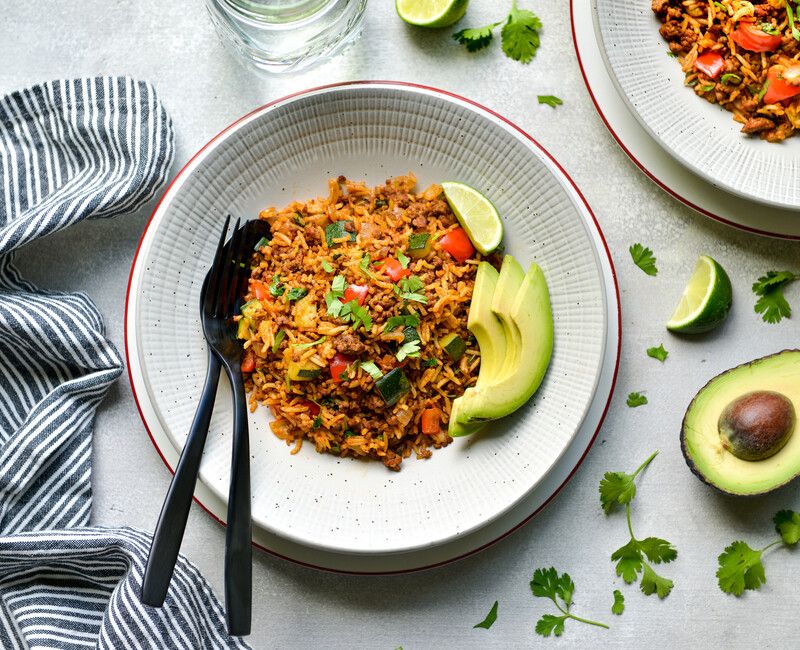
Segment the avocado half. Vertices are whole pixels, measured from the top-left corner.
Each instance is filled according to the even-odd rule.
[[[785,350],[730,369],[711,379],[697,394],[688,407],[683,422],[681,434],[681,448],[689,468],[701,480],[727,494],[750,496],[760,495],[779,488],[800,475],[800,430],[795,426],[782,446],[773,454],[760,460],[746,460],[733,454],[720,434],[720,419],[728,406],[747,394],[764,391],[785,396],[800,413],[800,350]]]

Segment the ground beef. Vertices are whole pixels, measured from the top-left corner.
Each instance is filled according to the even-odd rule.
[[[770,129],[774,129],[775,125],[771,120],[765,117],[754,117],[749,119],[744,125],[740,131],[746,134],[751,134],[756,133]]]
[[[402,461],[402,457],[396,453],[388,449],[382,463],[389,469],[395,471],[399,471]]]
[[[366,350],[366,346],[361,341],[354,333],[347,331],[336,336],[333,341],[334,348],[339,352],[351,356],[357,356],[361,354]]]

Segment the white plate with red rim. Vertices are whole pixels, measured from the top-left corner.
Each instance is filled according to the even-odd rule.
[[[382,465],[318,454],[307,444],[296,456],[268,430],[269,410],[260,408],[251,417],[253,542],[280,555],[325,568],[386,572],[435,564],[469,552],[512,530],[550,499],[575,468],[595,436],[610,398],[619,353],[619,308],[611,261],[600,230],[582,196],[553,159],[524,133],[499,116],[464,99],[433,89],[391,82],[365,82],[313,89],[269,104],[234,123],[203,148],[178,175],[158,205],[140,243],[131,274],[126,315],[126,350],[133,389],[146,426],[166,463],[173,468],[193,415],[205,373],[205,351],[196,308],[201,280],[211,259],[223,215],[256,215],[261,208],[324,194],[327,178],[341,174],[376,185],[389,176],[415,171],[421,186],[452,178],[477,186],[493,199],[505,220],[507,251],[524,262],[535,261],[541,265],[551,287],[556,342],[552,363],[542,387],[528,405],[480,436],[457,440],[425,461],[407,459],[399,473],[388,472]],[[222,520],[229,476],[230,392],[222,381],[209,434],[196,499],[217,518]]]
[[[574,46],[584,81],[601,119],[626,154],[649,178],[670,195],[701,214],[729,226],[760,235],[789,239],[800,239],[800,214],[796,211],[765,206],[741,198],[711,185],[674,159],[646,132],[632,115],[609,75],[602,57],[594,22],[585,18],[593,11],[592,0],[570,0],[570,13]]]
[[[601,57],[605,61],[609,75],[632,116],[652,139],[663,147],[664,151],[713,186],[753,202],[784,210],[800,211],[800,139],[792,137],[781,143],[771,143],[740,133],[741,125],[734,121],[731,113],[698,97],[684,85],[684,75],[676,60],[667,56],[667,44],[659,33],[660,22],[650,8],[650,2],[631,2],[627,0],[594,0],[584,5],[591,13],[581,13],[589,24],[588,16],[593,15]],[[581,57],[585,65],[590,57]]]

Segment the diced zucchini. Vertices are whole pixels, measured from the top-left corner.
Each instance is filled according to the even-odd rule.
[[[448,355],[452,361],[456,362],[462,357],[466,350],[466,343],[456,333],[451,333],[439,339],[439,345]]]
[[[317,366],[309,362],[304,363],[291,361],[288,365],[287,374],[287,378],[293,381],[304,381],[319,378],[321,374],[321,369]]]
[[[431,251],[431,237],[429,233],[417,233],[409,236],[408,251],[408,255],[413,258],[418,259],[426,257]]]
[[[249,301],[243,305],[240,310],[243,316],[251,320],[254,316],[256,311],[261,310],[263,307],[262,303],[256,299],[254,299]]]
[[[416,329],[411,326],[406,326],[403,331],[403,344],[413,341],[419,341],[420,337]]]
[[[398,367],[394,369],[376,381],[375,384],[386,404],[390,406],[396,403],[403,396],[410,391],[410,384],[402,369]]]
[[[294,318],[295,326],[301,329],[309,329],[315,327],[317,319],[317,307],[312,296],[307,295],[296,303]]]
[[[237,338],[239,339],[246,340],[250,338],[251,334],[251,322],[248,317],[243,317],[238,321]]]
[[[269,245],[270,240],[266,237],[261,237],[261,238],[256,244],[254,247],[255,252],[256,251],[260,251],[261,248]]]
[[[345,237],[349,236],[349,241],[354,242],[356,241],[356,235],[353,221],[344,220],[336,221],[326,226],[325,234],[328,247],[330,248],[339,245],[335,240],[339,240]],[[349,224],[349,231],[347,224]]]

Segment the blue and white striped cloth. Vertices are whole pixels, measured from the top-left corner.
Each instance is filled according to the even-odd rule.
[[[139,591],[151,535],[138,530],[89,527],[91,500],[91,438],[96,407],[122,371],[122,360],[112,343],[105,337],[102,317],[87,295],[41,291],[22,279],[12,264],[13,251],[21,245],[86,218],[110,217],[136,210],[162,186],[172,161],[174,136],[171,121],[151,85],[122,77],[98,77],[45,83],[0,98],[0,422],[0,645],[4,648],[245,648],[243,641],[227,636],[222,608],[198,570],[181,556],[164,607],[157,610],[139,603]]]

